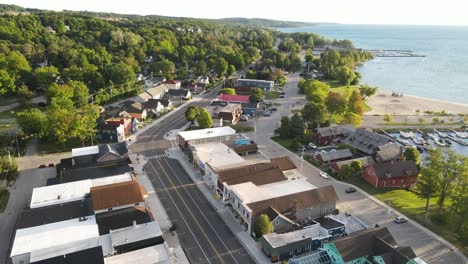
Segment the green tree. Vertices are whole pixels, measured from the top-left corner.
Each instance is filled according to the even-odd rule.
[[[76,127],[74,123],[75,121],[75,113],[66,109],[62,108],[52,108],[47,111],[47,117],[49,125],[48,128],[48,134],[50,135],[50,139],[54,140],[58,143],[64,144],[68,140],[72,138],[77,135],[76,132]]]
[[[16,159],[12,158],[9,157],[5,155],[6,156],[0,156],[0,173],[4,178],[6,175],[6,179],[9,181],[13,181],[15,180],[18,173],[18,167],[16,161]]]
[[[318,103],[324,103],[327,96],[330,90],[330,86],[326,83],[315,80],[307,80],[303,81],[301,80],[298,86],[304,93],[306,96],[307,100],[312,101]]]
[[[279,134],[281,138],[288,138],[289,134],[290,120],[288,116],[282,116],[281,121],[281,125],[279,129]]]
[[[227,71],[227,76],[230,76],[236,72],[236,69],[234,65],[229,65]]]
[[[440,118],[436,117],[435,116],[432,120],[434,124],[438,124],[440,122]]]
[[[344,116],[344,120],[341,122],[344,124],[351,124],[355,127],[357,127],[361,125],[363,121],[362,116],[355,113],[349,112],[347,112]]]
[[[360,160],[356,160],[352,162],[351,162],[350,166],[352,169],[354,173],[356,173],[362,170],[362,162]]]
[[[56,67],[52,66],[47,66],[49,67],[45,67],[39,68],[34,71],[34,75],[36,82],[37,86],[41,88],[46,89],[53,83],[55,83],[60,74],[58,69]]]
[[[335,71],[335,79],[339,80],[340,82],[341,83],[345,85],[350,85],[352,81],[356,79],[357,76],[354,71],[352,71],[349,67],[343,66],[339,66]]]
[[[96,122],[99,116],[99,111],[96,105],[89,105],[87,104],[78,110],[74,120],[74,128],[76,135],[82,142],[84,147],[84,142],[88,137],[92,142],[92,138],[96,131]]]
[[[301,139],[304,137],[304,133],[305,129],[304,122],[301,116],[297,113],[295,113],[291,118],[289,124],[289,136],[294,138]]]
[[[161,74],[167,78],[168,78],[172,79],[174,75],[175,71],[175,66],[173,62],[165,58],[155,63],[149,68],[154,72],[157,74]]]
[[[119,62],[121,63],[112,64],[106,68],[105,75],[108,81],[111,81],[113,84],[118,85],[130,83],[133,83],[136,79],[134,72],[131,66],[128,65],[123,62]]]
[[[189,106],[185,112],[185,116],[187,120],[188,121],[192,123],[193,126],[194,121],[200,113],[200,109],[199,109],[198,105],[194,105],[196,106]]]
[[[16,90],[16,85],[15,87],[14,79],[9,75],[7,71],[3,70],[0,69],[0,95],[5,94],[9,92],[12,92]]]
[[[25,72],[30,72],[31,68],[28,61],[23,54],[17,51],[13,51],[9,53],[8,54],[5,59],[6,63],[7,70],[11,77],[16,80],[17,79]]]
[[[72,100],[73,101],[75,106],[79,108],[83,107],[87,105],[88,105],[89,91],[88,87],[82,82],[76,81],[69,81],[67,84],[71,89],[73,93]]]
[[[251,70],[249,70],[246,72],[246,76],[244,76],[248,79],[254,79],[256,78],[256,74],[255,71]]]
[[[362,96],[363,100],[364,100],[368,97],[372,96],[373,95],[378,91],[378,87],[374,87],[368,86],[367,84],[365,85],[361,85],[359,88],[360,95]]]
[[[22,131],[27,135],[33,135],[39,138],[43,138],[48,132],[48,123],[47,116],[38,109],[36,108],[33,108],[26,110],[16,113],[16,121],[21,128]]]
[[[215,59],[214,69],[218,76],[219,77],[223,76],[226,72],[228,69],[228,63],[223,57],[219,57]]]
[[[387,125],[393,121],[393,116],[388,114],[384,115],[383,119],[387,124]]]
[[[200,128],[204,129],[205,128],[211,128],[213,124],[213,121],[211,116],[209,112],[204,108],[202,108],[199,115],[198,116],[197,120]]]
[[[195,74],[200,75],[205,75],[207,71],[207,66],[205,62],[204,61],[200,61],[194,66],[194,70]]]
[[[414,147],[409,147],[405,149],[404,154],[404,159],[407,160],[413,160],[418,166],[420,163],[420,161],[421,157],[419,151]]]
[[[274,227],[269,218],[268,215],[264,214],[261,214],[257,220],[255,221],[254,228],[254,232],[256,237],[259,238],[274,231]]]
[[[421,117],[419,119],[418,117],[418,121],[421,125],[422,124],[425,122],[425,119]]]
[[[353,174],[353,170],[350,165],[346,164],[345,164],[341,166],[339,173],[338,173],[341,178],[344,179],[349,177]]]
[[[421,172],[418,176],[416,187],[420,196],[426,199],[426,205],[425,209],[426,219],[429,211],[430,202],[430,198],[435,195],[440,191],[440,184],[438,178],[438,176],[436,172],[431,170],[431,168],[425,166],[421,168]]]
[[[327,109],[331,116],[334,114],[340,114],[346,111],[347,101],[341,94],[342,93],[334,92],[329,92],[325,102]]]
[[[18,92],[17,92],[20,98],[20,100],[23,104],[25,103],[32,98],[33,98],[34,94],[34,92],[29,90],[29,88],[24,84],[23,84],[18,88]]]
[[[304,107],[302,111],[302,117],[308,128],[314,128],[325,122],[327,119],[327,112],[326,107],[322,104],[314,102],[308,102]]]
[[[220,94],[235,95],[236,93],[236,92],[234,88],[224,88],[220,90],[219,90],[218,94]]]
[[[348,100],[348,111],[355,114],[362,115],[364,111],[362,98],[357,90],[353,90]]]
[[[250,91],[250,95],[249,100],[252,102],[258,102],[262,101],[263,97],[263,93],[262,89],[258,88],[251,88]]]

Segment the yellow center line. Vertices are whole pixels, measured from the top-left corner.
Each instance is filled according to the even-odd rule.
[[[162,165],[159,161],[160,160],[156,160],[156,161],[159,165],[164,173],[166,177],[170,182],[177,194],[189,212],[195,222],[199,228],[211,247],[216,254],[216,255],[223,264],[224,264],[224,262],[219,252],[217,251],[212,242],[208,237],[207,235],[194,215],[179,192],[179,191],[173,182],[170,178],[168,173],[166,171]]]

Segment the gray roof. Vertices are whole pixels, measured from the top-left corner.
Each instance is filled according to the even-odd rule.
[[[334,136],[341,135],[348,136],[351,132],[355,131],[354,127],[350,125],[338,125],[340,126],[330,127],[326,127],[318,128],[316,129],[316,133],[323,137],[330,136]]]
[[[398,145],[394,143],[387,143],[387,144],[380,146],[379,147],[377,153],[378,157],[382,160],[380,161],[388,161],[394,159],[396,159],[402,157],[403,152],[401,147]]]
[[[379,163],[371,165],[374,169],[377,177],[382,179],[389,178],[396,178],[401,177],[414,176],[418,174],[419,170],[414,161],[410,160],[405,160],[389,163]]]
[[[184,97],[188,96],[188,95],[190,91],[187,89],[169,89],[167,93],[168,95],[173,96],[184,96]]]
[[[121,157],[128,153],[128,150],[126,142],[117,142],[119,143],[109,144],[102,144],[98,145],[99,151],[97,158],[98,159],[110,152],[118,156],[122,156]]]
[[[165,99],[150,99],[145,103],[145,107],[148,109],[156,109],[158,105],[159,104],[160,104],[165,107],[168,107],[170,102],[169,100]]]
[[[339,159],[350,158],[353,156],[352,152],[348,149],[339,149],[341,150],[332,151],[324,153],[321,153],[319,154],[322,160],[325,162],[337,160]]]
[[[374,159],[370,156],[366,156],[366,157],[359,158],[342,161],[340,161],[336,162],[337,167],[341,169],[342,166],[345,165],[352,165],[350,164],[354,161],[361,161],[362,167],[366,167],[367,166],[375,163]]]
[[[271,245],[272,248],[278,248],[295,242],[323,237],[327,237],[328,233],[321,229],[320,224],[315,224],[299,230],[282,234],[272,233],[265,235],[262,237],[267,243]]]
[[[387,137],[362,128],[358,128],[353,133],[343,140],[343,143],[348,144],[354,147],[358,150],[364,153],[369,155],[374,154],[378,151],[378,147],[391,142],[391,139]]]

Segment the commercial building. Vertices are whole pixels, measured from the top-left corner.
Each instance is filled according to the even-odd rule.
[[[404,149],[402,147],[395,143],[388,143],[378,147],[378,150],[376,154],[376,160],[379,162],[389,162],[402,160],[403,158]]]
[[[324,153],[319,153],[317,156],[317,160],[318,160],[322,163],[328,164],[331,163],[346,160],[352,158],[353,156],[352,152],[348,149],[338,149],[340,150],[326,152]]]
[[[346,138],[343,140],[341,142],[352,146],[362,153],[366,155],[372,155],[376,154],[380,146],[384,145],[392,141],[391,139],[383,135],[378,134],[363,128],[358,128]]]
[[[313,137],[315,142],[321,145],[328,145],[337,140],[342,139],[348,136],[353,132],[355,131],[355,127],[348,125],[337,125],[339,126],[331,127],[325,127],[317,128],[315,129]]]
[[[246,95],[234,95],[222,94],[217,98],[221,101],[222,101],[230,103],[238,103],[236,104],[245,103],[249,103],[250,101],[250,96]]]
[[[271,91],[274,87],[274,81],[270,81],[253,79],[238,79],[236,84],[235,91],[236,89],[236,94],[243,95],[249,95],[250,93],[250,89],[255,88],[259,88],[263,90],[265,92]]]
[[[413,186],[416,184],[419,171],[417,166],[414,161],[410,160],[404,160],[388,163],[378,163],[367,166],[363,171],[362,175],[365,180],[372,185],[377,188],[408,188]]]
[[[364,168],[370,165],[375,163],[375,161],[371,156],[367,156],[365,157],[353,159],[350,159],[342,161],[339,161],[333,164],[332,165],[331,167],[334,171],[339,172],[344,164],[350,166],[353,161],[357,161],[361,162],[362,168]]]
[[[177,139],[179,146],[183,148],[188,148],[189,145],[193,145],[214,142],[221,142],[227,144],[232,144],[236,138],[236,133],[234,129],[228,126],[224,127],[211,128],[195,130],[178,132]]]
[[[96,214],[107,211],[111,211],[125,208],[130,207],[138,206],[144,203],[145,196],[147,198],[147,193],[143,186],[141,186],[135,181],[126,181],[128,182],[123,182],[92,187],[90,191],[92,199],[93,209]]]

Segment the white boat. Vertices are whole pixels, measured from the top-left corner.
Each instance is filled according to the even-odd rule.
[[[452,130],[455,134],[457,137],[465,139],[468,138],[468,132],[458,132],[454,130]]]
[[[437,144],[439,146],[444,147],[448,147],[449,145],[447,143],[440,140],[434,140],[435,144]]]
[[[430,133],[428,133],[428,136],[435,141],[436,139],[437,141],[437,138],[434,134]]]
[[[404,145],[407,146],[411,145],[409,141],[404,139],[400,139],[399,142]]]
[[[433,130],[438,134],[440,138],[447,138],[448,135],[439,131],[435,129]]]
[[[399,131],[399,132],[401,136],[401,137],[406,138],[412,138],[414,136],[413,132],[405,132]]]
[[[422,145],[423,144],[423,140],[421,139],[416,138],[418,137],[413,137],[412,139],[414,143],[418,145]]]

